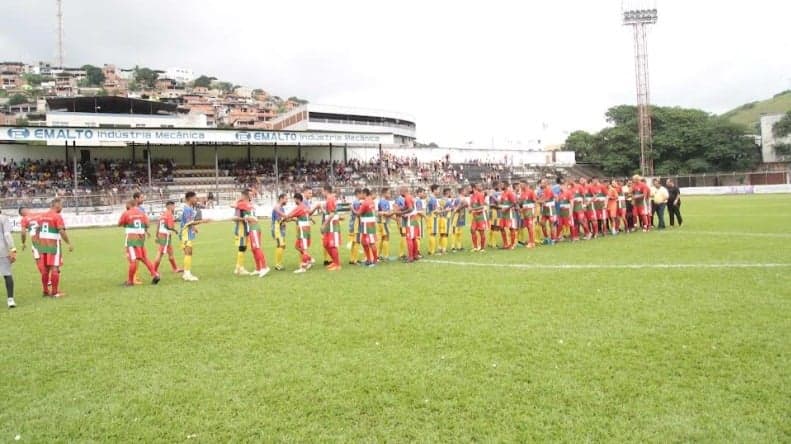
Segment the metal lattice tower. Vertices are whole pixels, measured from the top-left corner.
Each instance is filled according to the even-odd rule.
[[[633,27],[634,41],[636,89],[639,137],[641,157],[641,173],[645,176],[652,176],[654,172],[652,153],[652,127],[651,120],[649,74],[648,65],[647,38],[647,31],[648,25],[655,24],[658,18],[657,9],[631,9],[623,11],[623,25]]]
[[[56,0],[57,8],[57,29],[58,67],[62,68],[64,66],[63,45],[63,23],[62,4],[62,0]]]

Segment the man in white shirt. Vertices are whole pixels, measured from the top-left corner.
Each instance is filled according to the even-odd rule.
[[[653,219],[655,214],[658,219],[658,227],[660,230],[665,228],[664,214],[669,196],[668,190],[663,186],[661,184],[658,178],[653,180],[651,189],[652,205],[652,226],[654,223]]]
[[[7,293],[7,304],[9,309],[16,307],[14,296],[14,283],[11,268],[12,264],[16,261],[16,251],[12,234],[12,224],[10,219],[7,215],[0,214],[0,273],[3,276]]]

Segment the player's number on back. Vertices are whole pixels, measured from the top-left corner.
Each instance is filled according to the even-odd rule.
[[[133,223],[134,227],[137,228],[142,228],[142,224],[140,220],[135,220]]]
[[[49,224],[45,222],[46,223],[42,223],[41,226],[40,231],[48,232],[49,230]]]

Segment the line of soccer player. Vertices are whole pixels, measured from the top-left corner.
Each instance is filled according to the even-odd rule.
[[[458,188],[456,196],[449,187],[442,190],[435,184],[428,189],[418,188],[414,197],[405,186],[401,188],[394,199],[389,188],[381,189],[378,196],[370,189],[356,189],[348,213],[348,247],[350,251],[349,263],[371,266],[390,256],[390,237],[394,227],[400,235],[399,257],[408,264],[422,257],[420,242],[424,237],[428,237],[427,256],[463,250],[463,233],[469,228],[474,252],[483,252],[488,247],[496,247],[498,231],[501,239],[500,249],[515,249],[519,245],[535,248],[538,225],[545,246],[568,239],[574,241],[634,230],[637,226],[648,232],[650,226],[650,190],[642,178],[636,176],[626,182],[581,178],[577,181],[562,181],[553,188],[546,179],[539,182],[537,189],[525,182],[513,184],[502,183],[485,192],[480,184]],[[281,193],[271,215],[271,236],[275,244],[275,270],[283,270],[287,222],[295,222],[296,233],[295,247],[301,264],[295,273],[304,273],[316,263],[309,253],[311,245],[312,214],[321,214],[320,228],[324,250],[324,264],[330,272],[342,269],[339,255],[342,221],[347,219],[345,212],[341,211],[333,187],[325,186],[323,190],[324,203],[312,204],[312,190],[308,187],[293,196],[294,209],[286,213],[287,196]],[[245,190],[235,206],[235,241],[238,248],[235,274],[265,276],[269,271],[261,246],[261,230],[258,218],[253,212],[250,190]],[[244,269],[244,254],[248,247],[252,250],[256,265],[254,274]]]
[[[433,185],[428,189],[418,188],[414,197],[406,187],[401,187],[394,199],[389,188],[382,188],[377,196],[369,189],[357,189],[346,216],[332,187],[324,186],[322,203],[312,204],[312,191],[309,187],[293,195],[294,208],[286,212],[287,197],[282,193],[272,211],[270,233],[275,245],[275,270],[283,270],[287,222],[295,222],[295,248],[299,256],[299,266],[294,273],[304,273],[317,262],[310,254],[313,215],[320,214],[325,266],[329,272],[342,269],[339,251],[342,245],[342,222],[348,219],[349,263],[373,266],[390,255],[391,231],[400,233],[399,256],[407,264],[422,258],[420,243],[424,237],[428,238],[426,254],[430,256],[463,250],[463,234],[469,225],[473,252],[483,252],[488,247],[496,247],[496,232],[500,233],[500,249],[515,249],[519,245],[535,248],[538,225],[545,246],[567,239],[573,241],[642,228],[646,232],[650,227],[650,189],[642,178],[635,176],[626,182],[581,178],[577,181],[564,181],[553,187],[544,178],[535,189],[530,183],[501,183],[486,191],[478,184],[460,187],[454,196],[451,189]],[[153,285],[160,281],[159,266],[166,255],[174,273],[181,273],[184,281],[198,281],[192,273],[192,249],[199,225],[211,221],[203,218],[194,192],[187,191],[177,230],[174,201],[167,202],[157,222],[156,240],[158,251],[153,262],[149,260],[145,245],[152,224],[143,207],[144,195],[136,192],[117,223],[124,228],[125,253],[128,264],[126,287],[142,283],[137,277],[138,263],[142,263],[151,275]],[[63,242],[73,251],[61,213],[61,199],[54,199],[48,212],[36,213],[21,207],[22,250],[30,238],[34,261],[40,273],[44,296],[59,297],[64,295],[59,286]],[[263,231],[259,216],[255,214],[250,190],[246,190],[234,205],[235,243],[237,250],[235,274],[265,277],[270,271],[263,249]],[[179,238],[184,255],[183,267],[178,268],[173,249],[174,234]],[[247,249],[252,252],[256,272],[249,272],[243,268]],[[361,247],[365,258],[359,257]]]

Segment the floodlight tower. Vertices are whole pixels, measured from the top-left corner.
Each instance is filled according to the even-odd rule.
[[[63,47],[63,21],[62,4],[62,0],[56,0],[57,10],[57,31],[58,63],[58,67],[62,68],[64,66]]]
[[[648,25],[655,24],[658,18],[657,8],[650,9],[623,9],[623,25],[632,27],[634,38],[636,87],[638,120],[638,125],[641,156],[641,171],[644,176],[653,176],[652,141],[652,134],[648,61],[647,46],[647,31]]]

